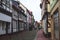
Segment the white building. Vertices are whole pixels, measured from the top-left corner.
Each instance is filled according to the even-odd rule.
[[[11,20],[12,8],[12,4],[11,0],[2,0],[4,1],[0,0],[0,3],[2,3],[0,6],[0,11],[1,9],[0,14],[0,36],[2,34],[11,33],[11,22],[12,18]],[[9,4],[10,4],[10,5],[9,6]]]

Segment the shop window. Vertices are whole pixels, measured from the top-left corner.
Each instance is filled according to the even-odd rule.
[[[17,21],[14,20],[13,23],[13,32],[16,32],[17,30]]]
[[[54,13],[54,17],[53,15],[54,21],[54,26],[55,34],[55,38],[58,40],[59,38],[59,29],[58,18],[58,11],[57,11],[55,12]]]
[[[6,26],[5,22],[0,21],[0,35],[5,34],[6,34]]]
[[[23,22],[19,22],[19,25],[20,31],[24,30],[24,23]]]
[[[6,23],[7,27],[8,33],[11,33],[11,24],[8,22]]]
[[[24,25],[24,29],[27,30],[27,26],[25,22]]]
[[[6,25],[3,21],[2,24],[2,30],[6,30]]]

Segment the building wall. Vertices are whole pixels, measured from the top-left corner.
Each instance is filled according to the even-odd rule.
[[[43,16],[45,12],[45,1],[42,2],[42,8],[41,15],[43,18]]]
[[[25,26],[21,29],[23,29],[27,30],[27,9],[20,1],[20,5],[19,5],[24,11],[21,16],[21,17],[23,21],[22,26]]]
[[[18,26],[19,28],[18,23],[18,13],[19,15],[18,9],[19,11],[18,6],[18,2],[17,1],[13,1],[12,10],[13,10],[12,19],[12,32],[18,32],[19,31]]]
[[[48,13],[47,12],[48,9],[47,8],[46,0],[42,0],[42,6],[41,17],[42,15],[43,26],[45,34],[49,34],[47,32],[48,29],[47,28],[47,19],[48,21],[47,17]]]
[[[29,13],[27,8],[27,30],[29,30],[29,21],[30,19],[29,20],[29,16],[30,18]]]
[[[58,32],[57,32],[57,30],[56,30],[57,28],[55,29],[55,25],[54,25],[55,23],[54,23],[54,16],[53,15],[54,15],[54,13],[56,13],[57,10],[58,10],[58,14],[60,14],[58,9],[59,9],[59,3],[60,3],[60,0],[57,1],[57,0],[55,0],[55,3],[53,2],[52,3],[54,3],[54,4],[52,4],[53,6],[52,6],[52,9],[50,9],[51,10],[51,22],[52,24],[51,24],[51,29],[52,31],[51,31],[52,40],[55,40],[55,39],[60,40],[59,38],[59,36],[56,35],[56,33],[59,33],[58,35],[59,35],[60,33],[59,33],[59,29],[58,29]],[[58,15],[58,19],[60,19],[59,17],[59,15]],[[58,23],[59,23],[59,20],[58,20]],[[56,21],[55,21],[56,22]],[[59,26],[58,26],[59,27]],[[56,33],[55,33],[56,32]]]
[[[18,9],[18,5],[17,5],[17,8],[16,7],[12,7],[13,5],[12,5],[12,2],[9,1],[9,0],[7,0],[8,2],[7,2],[7,5],[5,4],[6,6],[3,5],[2,6],[0,4],[1,8],[3,8],[4,10],[6,9],[6,13],[4,13],[2,12],[0,13],[0,34],[7,34],[5,36],[6,36],[11,33],[13,35],[12,33],[17,33],[18,31],[20,31],[20,30],[25,30],[26,28],[28,29],[26,25],[27,21],[26,7],[25,8],[23,4],[21,4],[22,5],[21,8],[22,8],[22,10]],[[31,23],[32,22],[32,16],[30,14],[28,14],[29,17],[28,18],[29,19],[29,22],[28,23],[30,22]],[[8,12],[12,13],[11,16],[8,15],[6,15],[6,13],[9,14],[9,13],[7,13]],[[3,4],[7,1],[3,1]],[[9,4],[11,4],[10,6]],[[8,6],[6,7],[6,6]],[[18,18],[18,17],[20,17]],[[30,25],[29,25],[30,26]],[[18,30],[19,29],[19,30]],[[5,38],[5,37],[4,37]]]
[[[20,2],[20,8],[21,6],[23,10],[24,9],[25,12],[23,13],[26,15],[27,8]]]
[[[12,1],[10,0],[0,0],[0,3],[2,3],[0,6],[1,9],[0,10],[4,10],[4,12],[0,11],[0,35],[6,34],[7,33],[11,33],[11,20],[12,22],[11,16],[9,16],[10,13],[11,15],[12,9]],[[9,12],[9,14],[7,13]],[[9,6],[9,4],[10,4],[10,5]]]
[[[31,27],[32,17],[30,14],[30,10],[27,9],[27,27],[29,31],[29,27]]]

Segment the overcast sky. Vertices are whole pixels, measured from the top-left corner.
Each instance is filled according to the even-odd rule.
[[[41,19],[41,10],[39,6],[41,2],[40,0],[20,0],[21,3],[31,11],[33,12],[34,17],[35,21],[38,21],[38,23]]]

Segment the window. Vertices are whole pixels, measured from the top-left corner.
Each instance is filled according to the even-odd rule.
[[[13,23],[13,32],[16,32],[17,30],[17,21],[14,20]]]
[[[6,34],[6,23],[2,21],[0,21],[0,36],[2,34]]]
[[[4,0],[0,0],[0,7],[2,8],[3,7],[2,2]]]
[[[0,6],[1,4],[1,0],[0,1]]]
[[[2,24],[2,30],[6,30],[6,25],[3,21]]]
[[[0,1],[4,4],[6,4],[6,0],[2,0]]]
[[[11,11],[12,12],[12,11],[11,8],[12,10],[12,6],[11,2],[12,4],[11,0],[0,0],[0,7],[6,9],[7,11]]]
[[[17,11],[13,9],[13,17],[14,19],[18,19],[18,15]]]
[[[6,0],[6,5],[9,9],[10,7],[10,0]]]
[[[58,13],[54,14],[54,22],[55,30],[58,30]]]
[[[59,29],[58,18],[58,11],[57,11],[55,12],[54,13],[54,17],[53,15],[54,21],[54,26],[55,34],[55,38],[58,40],[59,38]]]
[[[25,30],[27,30],[27,26],[25,22],[24,25]]]
[[[22,30],[24,30],[24,23],[22,21]]]
[[[24,30],[24,23],[23,22],[19,22],[19,25],[20,31]]]

